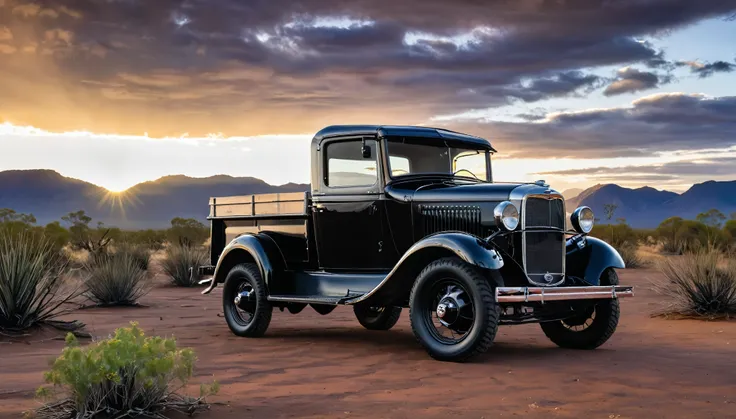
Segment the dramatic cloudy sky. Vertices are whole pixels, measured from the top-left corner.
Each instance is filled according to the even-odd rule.
[[[500,180],[548,180],[559,189],[613,182],[632,187],[647,185],[679,191],[706,179],[736,180],[736,0],[302,0],[0,0],[0,169],[49,168],[117,190],[167,174],[211,175],[219,173],[256,176],[272,183],[308,182],[307,148],[311,134],[328,124],[364,123],[436,125],[488,137],[500,153],[494,157],[495,173]]]

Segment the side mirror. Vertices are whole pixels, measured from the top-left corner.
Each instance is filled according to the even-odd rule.
[[[370,146],[366,145],[365,139],[363,139],[362,148],[362,157],[366,159],[368,159],[372,157],[372,151]]]

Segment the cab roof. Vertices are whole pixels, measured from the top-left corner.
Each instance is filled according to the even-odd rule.
[[[494,152],[496,151],[488,140],[478,137],[444,129],[418,126],[364,125],[332,125],[324,128],[315,134],[312,144],[317,146],[323,139],[340,136],[360,136],[397,137],[421,137],[453,140],[473,144],[485,148]]]

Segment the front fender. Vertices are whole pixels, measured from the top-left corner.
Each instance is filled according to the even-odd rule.
[[[499,252],[490,244],[474,236],[459,232],[449,232],[445,233],[439,233],[423,238],[408,249],[389,273],[373,290],[357,299],[350,301],[349,304],[356,304],[370,299],[382,301],[401,295],[406,298],[416,277],[425,266],[434,260],[444,257],[455,256],[477,267],[491,271],[497,271],[504,266],[504,261]]]
[[[277,245],[271,238],[264,234],[244,234],[233,239],[223,250],[218,260],[215,270],[213,280],[208,288],[201,293],[208,294],[220,283],[224,282],[225,278],[230,270],[236,265],[242,263],[255,263],[258,267],[262,277],[267,287],[271,284],[275,273],[284,268],[283,257]]]
[[[466,262],[484,269],[498,270],[502,267],[504,263],[501,256],[494,247],[483,240],[471,235],[463,233],[449,232],[451,233],[440,233],[426,237],[419,241],[409,248],[396,265],[394,271],[403,263],[414,255],[427,249],[443,249],[453,253]]]
[[[567,275],[573,276],[584,279],[588,283],[592,285],[599,285],[599,281],[602,273],[609,268],[617,268],[621,269],[625,268],[625,264],[617,250],[607,243],[597,238],[589,236],[585,238],[585,245],[581,248],[574,244],[567,249],[566,262],[566,271]]]

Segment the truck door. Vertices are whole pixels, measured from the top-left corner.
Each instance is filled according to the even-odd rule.
[[[382,240],[383,203],[380,199],[380,168],[377,143],[374,139],[352,138],[348,139],[331,140],[323,144],[320,151],[320,168],[322,173],[320,193],[313,195],[313,213],[319,265],[324,269],[368,270],[381,268],[380,258],[385,246]]]

